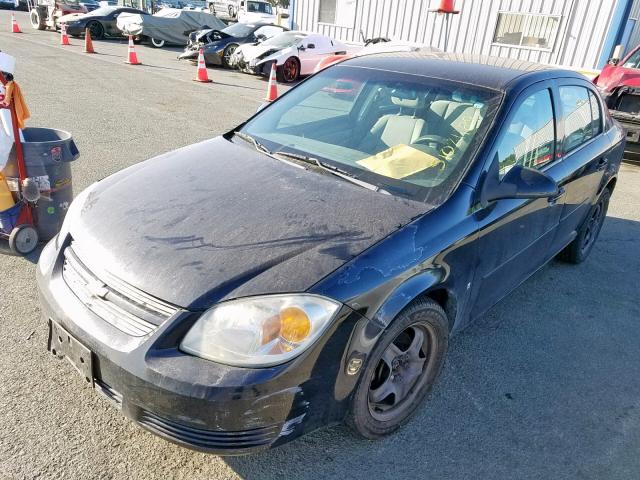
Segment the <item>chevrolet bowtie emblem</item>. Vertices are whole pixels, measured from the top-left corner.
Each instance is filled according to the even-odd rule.
[[[87,284],[87,288],[91,296],[97,298],[104,299],[109,292],[109,291],[104,283],[98,280],[91,279]]]

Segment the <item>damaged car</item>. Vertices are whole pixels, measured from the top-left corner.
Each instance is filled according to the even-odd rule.
[[[604,98],[612,116],[621,123],[626,132],[626,144],[625,159],[635,163],[640,163],[640,44],[621,60],[613,57],[594,80]]]
[[[188,44],[189,36],[192,32],[206,28],[217,29],[222,29],[227,26],[222,20],[208,13],[190,10],[181,10],[169,8],[165,8],[152,15],[122,13],[117,18],[117,28],[122,31],[124,35],[132,35],[141,41],[148,39],[151,45],[157,48],[161,48],[166,44],[184,46]]]
[[[609,115],[594,85],[578,73],[495,57],[413,52],[370,55],[348,59],[307,79],[226,134],[135,164],[88,187],[71,203],[60,233],[41,251],[36,274],[50,353],[68,360],[82,376],[75,385],[91,386],[142,428],[185,447],[220,454],[242,454],[275,447],[328,424],[345,422],[362,437],[376,439],[397,431],[420,408],[442,370],[450,339],[555,257],[578,265],[593,251],[616,183],[624,144],[623,130]],[[362,86],[352,98],[335,98],[323,90],[340,78]],[[58,370],[65,388],[71,370]]]
[[[236,23],[221,30],[213,29],[200,30],[189,35],[189,42],[183,53],[179,55],[178,59],[186,59],[196,62],[201,47],[204,51],[205,63],[209,65],[220,65],[228,67],[231,56],[240,45],[249,44],[258,44],[289,29],[269,23],[258,23],[252,24]]]
[[[277,81],[285,83],[291,83],[304,76],[313,74],[319,62],[329,56],[346,54],[348,50],[347,46],[340,42],[324,35],[295,31],[286,31],[256,45],[252,44],[246,44],[237,48],[229,60],[229,65],[244,72],[267,76],[271,73],[272,65],[276,65]]]
[[[60,18],[60,23],[65,23],[68,34],[75,37],[79,37],[85,34],[86,29],[89,29],[91,38],[97,40],[107,37],[121,37],[124,33],[116,26],[117,18],[122,14],[134,14],[142,16],[147,16],[150,14],[138,9],[129,7],[109,6],[104,6],[85,14],[74,14],[66,15]]]

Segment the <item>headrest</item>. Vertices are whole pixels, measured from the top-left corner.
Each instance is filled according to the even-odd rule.
[[[16,73],[15,72],[15,58],[5,53],[0,52],[0,71],[12,74]]]
[[[419,100],[417,92],[414,90],[401,89],[397,88],[391,91],[391,99],[392,103],[398,106],[410,108],[415,108],[418,106]]]

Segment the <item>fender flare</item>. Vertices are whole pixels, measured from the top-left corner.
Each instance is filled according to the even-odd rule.
[[[423,271],[409,278],[395,288],[379,307],[373,316],[372,321],[385,328],[389,325],[398,314],[416,298],[441,283],[445,276],[445,271],[441,268],[435,267]]]

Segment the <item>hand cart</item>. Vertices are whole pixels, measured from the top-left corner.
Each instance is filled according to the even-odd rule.
[[[13,129],[14,143],[19,176],[18,181],[18,198],[15,207],[8,210],[14,210],[7,215],[7,218],[13,215],[16,220],[3,221],[3,229],[0,229],[0,237],[8,239],[10,249],[15,253],[22,255],[26,255],[32,252],[37,247],[39,238],[38,233],[34,225],[33,204],[25,199],[22,194],[23,185],[27,177],[26,167],[14,102],[12,101],[9,105]],[[7,82],[4,76],[0,72],[0,81],[6,88]],[[4,223],[10,224],[6,227]]]

